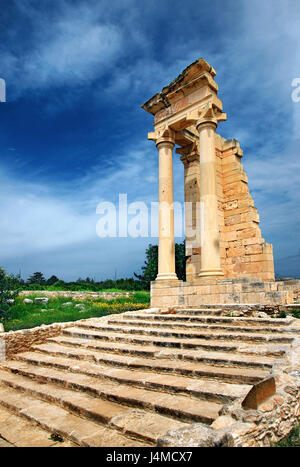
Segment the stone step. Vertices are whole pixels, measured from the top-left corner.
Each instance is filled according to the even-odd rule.
[[[0,448],[12,447],[16,447],[14,445],[6,441],[2,438],[0,436]]]
[[[36,425],[20,417],[15,415],[7,409],[0,406],[0,447],[6,446],[1,444],[3,439],[9,445],[13,447],[76,447],[76,444],[66,441],[57,441],[51,438],[51,434],[47,431]]]
[[[127,354],[134,354],[142,356],[152,356],[163,347],[167,351],[170,347],[176,355],[176,349],[205,349],[209,351],[240,352],[244,353],[247,348],[247,354],[273,356],[280,356],[285,354],[287,346],[283,344],[279,345],[268,343],[263,344],[243,343],[236,341],[231,342],[200,339],[192,339],[186,340],[178,338],[142,336],[119,333],[98,333],[97,331],[80,329],[74,330],[69,328],[63,335],[54,338],[50,338],[48,342],[54,342],[74,346],[80,345],[89,348],[104,350],[109,350]]]
[[[164,314],[170,314],[177,315],[175,314],[184,312],[184,314],[193,315],[200,315],[198,316],[205,315],[209,315],[214,316],[221,315],[222,311],[223,311],[222,308],[187,308],[183,309],[175,309],[171,311],[173,312],[161,313]]]
[[[216,352],[212,351],[208,352],[201,350],[194,351],[190,350],[173,351],[173,349],[161,349],[158,353],[158,351],[153,355],[155,359],[159,359],[172,360],[177,359],[180,361],[188,361],[210,363],[216,366],[245,367],[262,368],[271,369],[273,365],[274,361],[278,361],[278,357],[269,357],[245,355],[238,355],[234,353]],[[66,356],[70,358],[83,359],[89,360],[95,362],[101,362],[106,355],[120,355],[116,352],[107,350],[105,353],[98,351],[77,347],[71,348],[68,346],[58,345],[54,343],[45,343],[47,344],[38,345],[34,347],[37,351],[58,355]],[[140,360],[146,358],[134,355],[130,356],[131,361],[136,358]],[[121,357],[125,359],[129,357]]]
[[[145,319],[141,320],[134,319],[118,318],[113,317],[107,321],[109,325],[130,326],[150,327],[154,329],[162,327],[172,329],[190,329],[195,331],[210,330],[232,331],[236,332],[237,331],[243,333],[263,333],[267,334],[271,333],[275,333],[279,334],[283,333],[298,332],[295,328],[290,327],[254,326],[253,325],[243,326],[235,325],[231,326],[226,323],[215,324],[207,323],[189,323],[175,320],[166,322],[157,320],[153,321]]]
[[[153,346],[161,347],[184,348],[205,348],[208,350],[214,349],[219,350],[235,350],[239,344],[235,342],[225,342],[212,340],[198,339],[191,339],[187,340],[174,337],[155,337],[144,335],[129,334],[113,332],[112,331],[107,333],[85,328],[73,328],[67,328],[59,338],[63,339],[68,338],[77,338],[86,341],[86,345],[88,345],[92,342],[97,341],[104,341],[109,345],[113,343],[121,342],[133,344],[153,344]]]
[[[210,363],[200,362],[184,361],[173,359],[152,359],[148,358],[124,356],[116,354],[93,352],[91,358],[104,365],[116,367],[124,367],[132,369],[140,370],[140,369],[186,376],[215,378],[222,381],[231,383],[232,382],[244,384],[255,384],[270,375],[270,369],[233,366],[215,366]],[[64,355],[76,354],[69,349],[69,353],[66,351]]]
[[[158,328],[156,329],[152,326],[145,329],[140,327],[128,327],[120,325],[107,325],[100,323],[93,323],[82,323],[78,324],[78,328],[89,329],[93,329],[106,332],[112,331],[113,332],[120,332],[132,334],[141,334],[158,336],[171,337],[169,336],[189,339],[192,338],[198,338],[228,340],[235,340],[247,342],[274,342],[291,343],[293,340],[293,336],[284,334],[280,335],[277,334],[273,335],[258,333],[253,333],[247,332],[247,333],[228,331],[214,331],[210,329],[201,331],[190,331],[174,329],[162,329]],[[75,329],[73,328],[68,328],[62,331],[63,333],[67,333],[69,329]]]
[[[185,321],[193,323],[221,323],[249,325],[249,326],[256,325],[267,325],[273,327],[288,326],[295,319],[287,318],[253,318],[239,317],[217,316],[203,315],[197,316],[193,316],[185,314],[183,309],[182,313],[170,314],[163,313],[157,314],[152,314],[148,313],[140,314],[131,314],[130,319],[158,321]],[[120,318],[128,319],[130,317],[125,314],[120,314]]]
[[[104,425],[110,428],[122,431],[126,421],[134,417],[144,420],[144,424],[131,425],[130,428],[126,425],[126,434],[144,442],[156,443],[158,438],[170,430],[175,430],[185,426],[186,424],[158,414],[135,409],[113,402],[90,396],[87,394],[64,388],[58,387],[50,383],[46,385],[28,378],[7,372],[0,371],[0,384],[13,388],[26,394],[44,401],[54,403],[74,414]]]
[[[24,393],[11,387],[7,388],[2,386],[0,392],[0,405],[6,408],[13,413],[25,419],[30,421],[51,433],[58,435],[80,446],[91,447],[128,447],[143,446],[145,444],[125,436],[113,429],[101,426],[92,421],[84,419],[76,415],[72,414],[67,410]]]
[[[180,395],[176,396],[165,394],[147,389],[138,388],[101,379],[84,375],[79,373],[71,373],[46,367],[39,367],[22,362],[16,361],[4,362],[4,368],[9,369],[14,373],[47,383],[53,383],[67,388],[79,390],[91,395],[130,406],[144,409],[172,417],[181,421],[188,422],[199,422],[211,424],[217,417],[222,405],[214,402],[203,401]]]
[[[39,354],[38,352],[28,352],[20,355],[19,359],[30,364],[41,366],[47,366],[72,372],[105,379],[137,387],[143,387],[153,389],[157,391],[171,393],[175,395],[179,393],[205,400],[221,403],[228,403],[238,398],[245,397],[253,385],[247,385],[223,383],[215,380],[192,378],[192,377],[168,375],[143,371],[114,368],[81,360],[75,362],[68,358],[52,353]]]

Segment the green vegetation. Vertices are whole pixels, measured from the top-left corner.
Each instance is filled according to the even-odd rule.
[[[37,284],[41,285],[46,284],[46,281],[43,274],[40,272],[36,272],[31,276],[29,277],[27,283],[30,284]],[[52,277],[48,280],[52,279],[53,275]]]
[[[36,277],[36,275],[41,273],[34,273],[27,282],[21,281],[18,286],[25,290],[38,290],[61,291],[92,291],[96,292],[105,291],[138,291],[143,290],[141,282],[132,278],[129,278],[113,280],[109,279],[104,281],[97,282],[90,278],[83,279],[79,278],[76,282],[67,282],[60,280],[55,276],[51,276],[48,280],[40,280],[40,277]],[[31,282],[31,280],[36,280],[37,278],[38,282]]]
[[[287,316],[286,312],[282,310],[281,310],[276,317],[277,318],[286,318]]]
[[[300,310],[295,309],[291,309],[290,311],[289,309],[290,314],[294,317],[298,319],[300,319]]]
[[[10,304],[10,300],[14,300],[17,296],[19,291],[15,287],[16,278],[11,275],[7,275],[5,271],[0,267],[0,322],[3,322],[9,317],[11,305]]]
[[[150,283],[155,280],[158,272],[158,246],[150,244],[146,252],[146,259],[143,267],[142,268],[142,274],[140,275],[134,274],[141,284],[143,289],[150,289]],[[185,280],[185,242],[179,244],[175,243],[175,261],[176,273],[179,280]]]
[[[300,421],[291,431],[285,438],[275,444],[275,447],[300,447]]]
[[[285,318],[289,316],[291,316],[295,318],[300,319],[300,310],[296,309],[289,309],[288,315],[284,310],[282,310],[277,314],[272,315],[271,317],[274,318]]]
[[[57,322],[65,322],[94,317],[98,317],[128,311],[149,308],[150,294],[145,292],[135,292],[129,297],[120,297],[109,300],[100,298],[96,299],[84,299],[84,300],[61,297],[49,298],[48,303],[36,303],[34,300],[36,295],[25,297],[33,300],[33,303],[23,304],[24,296],[16,297],[14,305],[10,305],[9,314],[3,322],[5,331],[31,328],[45,324],[49,324]]]

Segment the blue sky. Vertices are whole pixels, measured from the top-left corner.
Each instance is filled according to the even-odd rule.
[[[195,59],[203,57],[216,69],[220,93],[229,120],[217,129],[225,138],[238,138],[244,151],[243,163],[248,174],[250,189],[260,213],[263,237],[273,244],[278,273],[291,276],[300,270],[300,193],[300,169],[299,148],[300,104],[292,101],[292,81],[300,75],[300,2],[293,0],[214,0],[210,2],[199,0],[151,0],[147,1],[133,0],[2,0],[0,18],[0,77],[7,81],[7,102],[0,104],[0,177],[0,264],[13,274],[20,271],[25,279],[36,270],[68,280],[89,276],[99,280],[114,276],[125,277],[139,271],[147,244],[157,240],[145,238],[119,238],[101,239],[96,236],[97,204],[103,201],[117,202],[119,193],[128,193],[128,201],[157,201],[157,152],[153,143],[147,141],[147,132],[152,130],[152,117],[140,108],[141,104],[167,84]],[[183,169],[178,155],[174,156],[174,179],[175,199],[183,200]]]

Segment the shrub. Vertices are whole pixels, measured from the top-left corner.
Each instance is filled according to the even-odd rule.
[[[14,300],[17,296],[19,292],[15,287],[16,282],[16,278],[12,275],[7,275],[4,269],[0,268],[0,322],[4,322],[8,318],[11,305],[9,301]]]

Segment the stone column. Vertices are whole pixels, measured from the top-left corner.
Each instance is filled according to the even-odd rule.
[[[198,143],[195,142],[180,148],[176,148],[176,153],[181,154],[181,160],[184,166],[184,177],[185,211],[185,244],[186,266],[186,277],[187,283],[197,279],[200,269],[201,250],[200,227],[200,210],[199,206],[200,200],[200,163]]]
[[[175,251],[174,226],[173,170],[172,153],[175,144],[175,134],[169,129],[164,135],[156,138],[156,144],[159,154],[159,238],[158,261],[158,275],[156,280],[178,280],[175,270]]]
[[[199,277],[216,277],[224,275],[220,265],[219,223],[218,218],[217,183],[216,161],[215,140],[215,132],[217,125],[217,119],[212,116],[204,115],[197,123],[197,129],[199,132],[200,154],[200,198],[201,220],[201,267]]]

